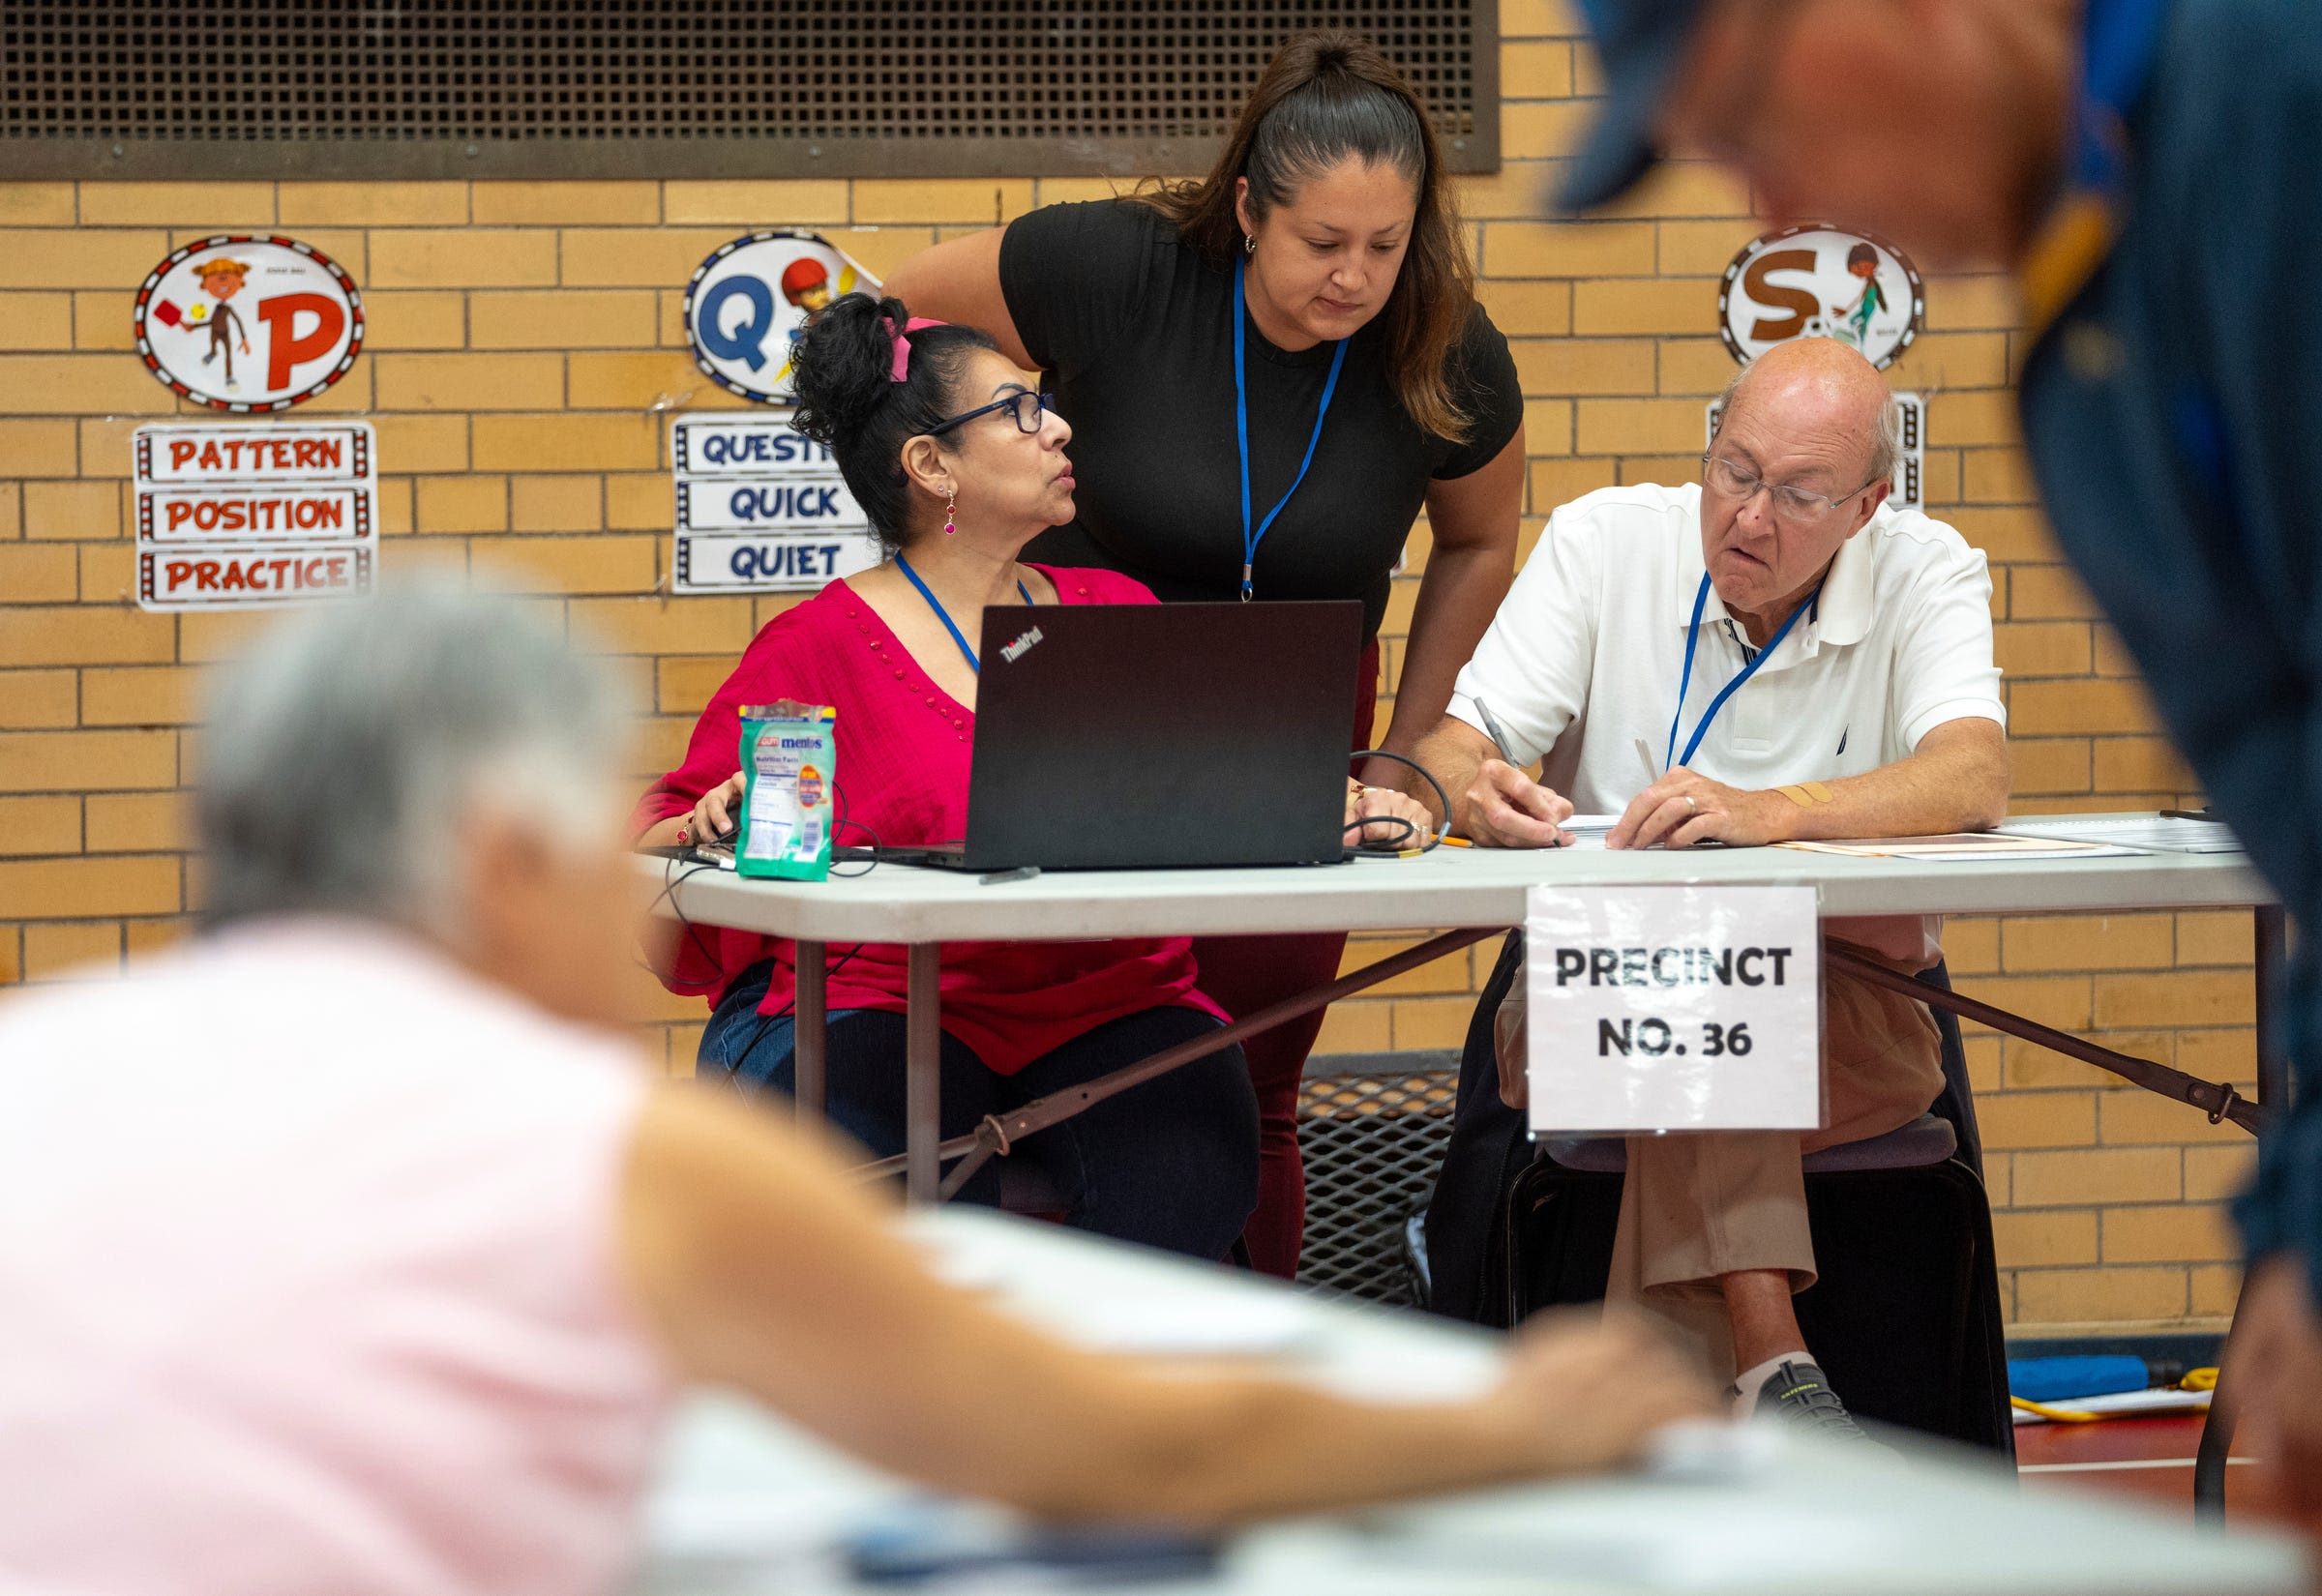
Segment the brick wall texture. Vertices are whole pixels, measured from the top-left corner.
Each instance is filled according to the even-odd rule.
[[[130,431],[180,407],[139,366],[129,338],[134,289],[167,250],[214,230],[270,226],[301,236],[345,264],[364,291],[371,337],[349,378],[299,414],[363,413],[379,432],[385,575],[442,565],[523,593],[611,642],[654,709],[639,769],[672,764],[698,708],[781,598],[666,598],[672,491],[664,458],[668,411],[738,405],[694,369],[680,330],[682,286],[709,250],[754,225],[811,224],[878,273],[929,244],[1048,202],[1108,193],[1104,181],[1057,180],[472,183],[0,183],[0,982],[40,982],[130,964],[177,936],[193,887],[182,789],[196,749],[195,705],[203,670],[246,635],[244,617],[147,615],[131,603]],[[1746,195],[1712,170],[1672,167],[1614,215],[1572,224],[1534,220],[1545,187],[1587,118],[1593,69],[1562,0],[1503,0],[1503,170],[1462,185],[1485,302],[1512,343],[1529,399],[1527,550],[1555,504],[1609,482],[1685,481],[1695,469],[1704,405],[1734,369],[1714,331],[1717,274],[1757,229]],[[2221,1203],[2248,1167],[2248,1138],[2075,1064],[1985,1033],[1971,1039],[2010,1317],[2025,1323],[2205,1319],[2229,1313],[2237,1278]],[[2050,544],[2013,428],[2011,385],[2025,343],[2005,280],[1932,279],[1926,330],[1890,374],[1929,401],[1928,502],[1992,559],[1999,659],[2008,676],[2018,812],[2149,808],[2189,797],[2190,780],[2156,730],[2138,680]],[[1953,921],[1946,939],[1953,973],[1980,996],[2210,1078],[2253,1080],[2248,917],[2193,914]],[[1325,1052],[1457,1047],[1488,948],[1412,974],[1330,1014]],[[701,1012],[640,979],[651,1048],[676,1071],[688,1070]],[[1390,682],[1427,548],[1420,526],[1388,620]],[[1348,956],[1361,961],[1397,943],[1366,936]]]

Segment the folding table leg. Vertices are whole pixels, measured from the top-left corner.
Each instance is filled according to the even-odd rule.
[[[821,1117],[826,1101],[825,1071],[827,1029],[825,943],[801,939],[794,943],[795,1000],[794,1005],[794,1102],[799,1117]]]
[[[2287,1113],[2288,1061],[2280,1047],[2278,1021],[2275,1010],[2278,1002],[2286,940],[2284,911],[2277,905],[2253,909],[2253,967],[2257,1100],[2273,1118]],[[2220,1379],[2204,1424],[2195,1461],[2193,1491],[2196,1517],[2208,1522],[2222,1522],[2225,1512],[2225,1483],[2237,1417],[2231,1394]],[[2234,1317],[2238,1321],[2240,1303],[2238,1296]]]
[[[934,1203],[938,1197],[940,1127],[939,1107],[940,1052],[939,999],[939,943],[914,943],[908,948],[907,1013],[906,1193],[912,1203]]]

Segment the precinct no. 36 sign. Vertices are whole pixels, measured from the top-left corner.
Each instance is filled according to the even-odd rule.
[[[1534,1133],[1812,1129],[1821,1123],[1819,936],[1815,892],[1809,887],[1673,886],[1532,889],[1527,914],[1528,1071],[1530,1126]]]

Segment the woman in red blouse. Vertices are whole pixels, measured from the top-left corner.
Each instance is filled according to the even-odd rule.
[[[963,326],[909,322],[902,303],[845,296],[811,322],[796,351],[797,427],[827,446],[891,558],[876,569],[836,581],[764,627],[699,720],[685,762],[644,794],[634,828],[647,843],[724,834],[739,796],[739,706],[785,697],[836,706],[841,812],[884,845],[922,844],[964,836],[978,668],[968,638],[987,605],[1155,603],[1146,587],[1111,572],[1021,564],[1016,555],[1034,536],[1074,517],[1068,428],[985,333]],[[1222,1010],[1202,992],[1186,938],[945,946],[942,966],[942,1135],[963,1136],[988,1114],[1067,1087],[1223,1025]],[[1098,1105],[1022,1144],[1066,1196],[1072,1225],[1212,1259],[1229,1250],[1256,1199],[1257,1110],[1240,1049],[1230,1047]],[[830,1118],[879,1155],[903,1150],[906,963],[900,946],[868,944],[828,950]],[[700,946],[684,938],[672,985],[717,994],[698,1065],[748,1088],[792,1085],[793,943],[704,928]],[[1426,818],[1400,794],[1364,789],[1350,796],[1350,813]],[[997,1201],[997,1172],[988,1164],[961,1194],[969,1200]]]

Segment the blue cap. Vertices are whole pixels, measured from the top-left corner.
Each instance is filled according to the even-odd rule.
[[[1605,104],[1558,192],[1559,203],[1569,212],[1589,209],[1613,200],[1644,175],[1657,160],[1652,133],[1661,103],[1681,65],[1694,28],[1707,7],[1707,0],[1580,0],[1580,9],[1595,43],[1607,87]]]

